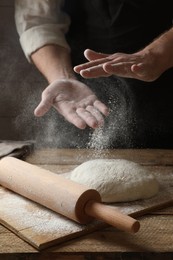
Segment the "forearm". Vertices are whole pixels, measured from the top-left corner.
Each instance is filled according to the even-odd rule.
[[[159,66],[162,71],[163,72],[172,67],[173,67],[173,28],[171,28],[171,29],[164,33],[150,44],[144,48],[142,52],[145,53],[145,52],[151,54],[151,55],[156,57],[157,66]]]
[[[38,69],[48,81],[50,83],[58,79],[71,78],[75,78],[71,63],[70,53],[67,49],[57,45],[47,45],[34,52],[31,56],[31,58],[33,62]]]

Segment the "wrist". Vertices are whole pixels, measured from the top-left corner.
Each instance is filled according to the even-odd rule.
[[[50,84],[56,80],[61,79],[74,79],[75,75],[71,64],[71,60],[69,50],[68,50],[63,47],[56,45],[46,45],[32,54],[32,59],[34,63],[39,70],[47,80]]]
[[[172,67],[173,67],[173,29],[171,29],[167,32],[166,32],[163,34],[144,49],[144,53],[145,51],[149,57],[152,57],[157,67],[163,72],[168,69]]]
[[[49,83],[50,84],[53,82],[57,80],[72,79],[76,79],[76,77],[73,71],[72,70],[72,69],[63,68],[59,68],[59,69],[56,70],[56,69],[52,71],[49,73],[48,74],[46,78],[47,78],[47,80]]]

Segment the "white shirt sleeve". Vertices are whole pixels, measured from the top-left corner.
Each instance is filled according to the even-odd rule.
[[[64,1],[62,0],[15,0],[15,18],[17,30],[20,37],[20,42],[23,50],[28,60],[31,62],[30,56],[34,52],[40,48],[46,45],[51,44],[56,44],[66,48],[70,51],[70,48],[65,38],[65,34],[68,30],[70,22],[69,16],[62,11],[61,7]]]

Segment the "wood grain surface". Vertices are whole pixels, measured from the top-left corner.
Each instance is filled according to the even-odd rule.
[[[72,221],[65,218],[54,212],[24,198],[1,187],[0,192],[0,220],[3,225],[7,227],[20,237],[38,249],[43,249],[56,244],[61,243],[70,239],[75,238],[94,231],[94,230],[108,226],[101,222],[94,222],[88,225],[83,225],[77,224]],[[173,204],[173,189],[172,185],[173,181],[173,176],[172,171],[167,170],[166,172],[164,167],[161,168],[150,166],[150,170],[155,174],[160,183],[160,190],[158,195],[150,199],[127,203],[119,203],[111,205],[125,214],[130,215],[134,217],[138,217],[151,211],[168,206]],[[62,160],[63,164],[52,165],[49,169],[53,170],[63,176],[63,173],[71,170],[77,166],[78,164],[68,165],[69,160],[66,159],[69,155],[69,149]],[[78,154],[73,160],[75,164],[78,159]],[[87,155],[83,153],[84,158],[88,158],[88,150]],[[113,156],[113,152],[111,158],[118,158]],[[61,159],[63,156],[61,153]],[[6,204],[9,207],[5,207]]]
[[[173,243],[173,239],[172,235],[173,231],[173,225],[172,221],[173,207],[169,207],[160,211],[156,211],[139,218],[141,225],[140,231],[134,235],[119,231],[110,227],[96,231],[84,236],[64,242],[44,250],[44,254],[38,254],[38,250],[22,240],[13,233],[1,225],[0,226],[0,259],[26,259],[39,259],[59,259],[87,259],[111,259],[141,259],[141,257],[147,259],[172,259]],[[74,149],[66,151],[63,149],[56,150],[52,149],[44,149],[41,151],[37,151],[27,159],[29,162],[58,173],[65,173],[68,169],[72,170],[77,165],[83,161],[85,161],[84,155],[87,155],[87,160],[91,158],[91,154],[95,151],[84,151],[77,150],[75,154]],[[173,151],[169,150],[139,150],[139,152],[136,150],[117,150],[113,151],[114,157],[112,158],[121,158],[132,159],[145,165],[154,172],[158,172],[163,175],[169,175],[173,173]],[[70,160],[72,163],[68,164]]]

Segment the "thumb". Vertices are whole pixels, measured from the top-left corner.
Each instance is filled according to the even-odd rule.
[[[51,102],[47,99],[46,98],[42,98],[42,99],[38,106],[35,108],[34,113],[35,116],[40,117],[42,116],[48,112],[52,106],[52,102]]]
[[[105,54],[93,51],[94,50],[86,49],[84,52],[84,56],[90,61],[98,59],[107,57],[108,56],[110,55],[106,54]]]

